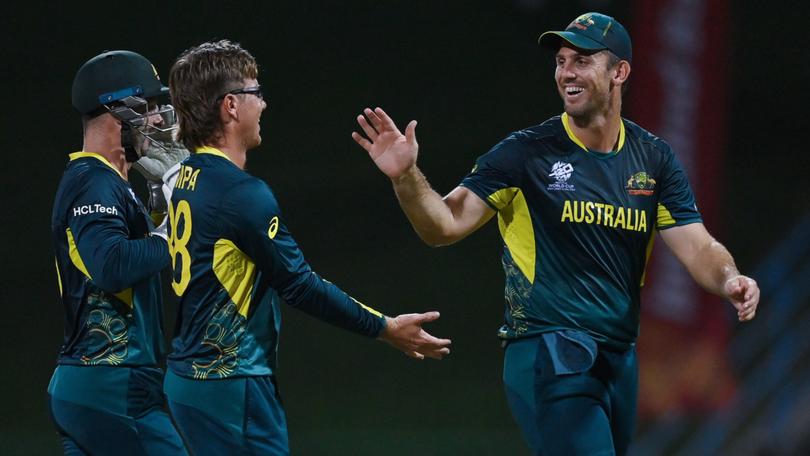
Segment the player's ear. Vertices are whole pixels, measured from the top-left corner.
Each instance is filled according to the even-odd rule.
[[[239,102],[238,97],[231,94],[227,94],[222,100],[220,106],[220,116],[223,124],[230,122],[232,120],[238,119],[238,108]]]
[[[613,82],[617,85],[624,83],[629,77],[631,70],[630,64],[625,60],[621,60],[616,65],[614,69]]]

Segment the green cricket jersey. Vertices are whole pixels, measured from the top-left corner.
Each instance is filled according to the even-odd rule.
[[[129,184],[118,171],[102,155],[86,152],[72,153],[57,191],[52,214],[51,226],[60,296],[65,310],[64,340],[58,360],[59,365],[144,366],[156,367],[163,358],[162,302],[159,271],[169,264],[167,244],[163,238],[147,236],[154,226],[143,205],[136,197]]]
[[[638,334],[641,286],[655,231],[701,221],[687,178],[668,144],[624,118],[615,152],[603,153],[588,150],[569,127],[567,114],[563,114],[534,127],[515,132],[478,159],[473,170],[461,183],[498,212],[498,224],[504,243],[502,260],[506,278],[505,295],[505,323],[498,335],[506,340],[562,329],[583,330],[607,348],[625,349],[635,342]]]
[[[169,357],[169,366],[174,373],[186,378],[211,379],[269,375],[275,370],[280,320],[279,298],[320,319],[367,336],[376,337],[385,327],[384,317],[378,312],[363,305],[311,270],[285,225],[282,213],[272,191],[264,182],[244,172],[216,148],[201,148],[182,163],[169,206],[169,245],[173,269],[173,287],[181,301],[172,353]]]

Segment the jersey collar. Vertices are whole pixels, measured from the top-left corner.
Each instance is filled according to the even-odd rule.
[[[209,154],[217,156],[224,158],[229,161],[232,161],[227,155],[218,149],[213,147],[208,146],[204,146],[196,149],[196,154]]]
[[[569,124],[569,117],[567,113],[563,113],[561,116],[562,123],[567,134],[570,140],[587,152],[594,153],[587,148],[584,144],[574,133]],[[620,129],[618,143],[616,150],[606,154],[600,154],[598,155],[608,157],[617,154],[623,147],[625,140],[625,128],[623,119],[620,124]]]
[[[69,161],[73,161],[82,158],[94,158],[100,161],[109,167],[117,173],[121,178],[126,180],[121,171],[110,163],[106,158],[101,155],[96,153],[83,151],[73,153],[69,154]]]

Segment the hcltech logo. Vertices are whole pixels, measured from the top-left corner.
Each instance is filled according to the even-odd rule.
[[[98,213],[107,214],[118,215],[118,209],[114,206],[104,206],[98,203],[94,204],[73,207],[73,217],[84,215]]]
[[[575,191],[574,185],[566,183],[571,176],[574,170],[573,166],[569,163],[557,162],[552,166],[552,171],[548,176],[556,179],[556,181],[548,186],[548,190],[563,191]]]

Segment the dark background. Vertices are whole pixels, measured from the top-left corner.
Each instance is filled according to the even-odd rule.
[[[15,4],[2,16],[2,72],[5,106],[2,111],[3,281],[0,291],[3,359],[0,446],[6,454],[57,454],[59,449],[48,418],[45,391],[61,340],[63,313],[58,300],[49,227],[53,197],[68,153],[81,150],[81,124],[70,105],[70,85],[75,72],[84,61],[105,50],[132,49],[151,59],[166,82],[172,60],[187,47],[214,38],[231,38],[250,50],[257,59],[268,105],[262,119],[263,145],[249,154],[248,171],[271,184],[283,208],[288,224],[314,269],[369,305],[390,314],[439,309],[443,317],[428,330],[453,339],[453,354],[444,361],[415,362],[377,342],[337,330],[285,307],[280,353],[280,385],[288,415],[292,450],[297,454],[524,454],[523,444],[507,409],[500,379],[502,355],[495,333],[502,321],[501,241],[493,222],[454,248],[431,249],[420,242],[399,209],[389,183],[349,136],[363,107],[382,106],[402,127],[410,118],[419,120],[420,166],[440,194],[452,190],[471,167],[475,158],[512,131],[532,125],[562,111],[553,83],[553,58],[534,44],[541,31],[562,28],[585,10],[600,10],[616,17],[632,30],[632,1],[548,2],[540,9],[526,7],[531,1],[399,1],[187,3]],[[808,94],[807,15],[782,16],[777,10],[737,2],[730,6],[729,61],[716,63],[729,73],[729,123],[718,231],[744,271],[754,265],[810,207],[806,142]],[[176,300],[167,293],[167,328],[171,328]],[[644,75],[634,74],[633,85],[644,84]]]

